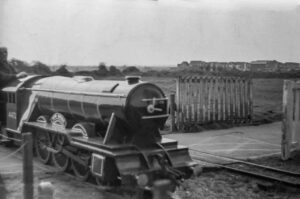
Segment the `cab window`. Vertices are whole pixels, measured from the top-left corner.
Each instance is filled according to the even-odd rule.
[[[8,96],[7,100],[8,98],[8,103],[14,103],[15,105],[16,101],[16,94],[14,93],[7,93],[7,98]]]

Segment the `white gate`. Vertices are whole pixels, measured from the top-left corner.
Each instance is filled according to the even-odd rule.
[[[300,151],[300,81],[286,80],[284,81],[283,94],[283,111],[282,134],[282,141],[281,145],[282,153],[282,160],[286,160],[290,158],[294,152],[299,151]]]

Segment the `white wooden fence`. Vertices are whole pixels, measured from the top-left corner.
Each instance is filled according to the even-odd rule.
[[[179,77],[177,80],[176,102],[177,106],[176,117],[176,121],[177,129],[182,129],[187,125],[200,125],[214,122],[219,123],[225,122],[228,123],[246,123],[251,121],[253,109],[252,102],[252,80],[244,78],[236,77],[205,76],[187,76],[185,77]]]
[[[284,81],[283,92],[283,111],[282,134],[282,140],[281,147],[282,155],[282,159],[286,160],[290,158],[292,156],[294,152],[299,151],[300,151],[300,81],[292,80],[286,80]]]

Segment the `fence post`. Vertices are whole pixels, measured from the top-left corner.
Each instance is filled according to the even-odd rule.
[[[33,188],[33,160],[32,162],[33,154],[33,143],[32,134],[30,133],[23,133],[22,136],[22,141],[25,145],[23,149],[23,179],[24,187],[23,191],[24,199],[33,199],[33,193],[34,195]]]
[[[293,82],[288,80],[284,80],[283,95],[283,111],[282,130],[281,150],[281,156],[283,160],[285,160],[289,159],[291,155],[290,151],[291,149],[290,144],[291,136],[293,125],[293,110],[294,112],[293,102],[294,98],[293,93]]]
[[[249,91],[249,106],[250,112],[249,110],[250,114],[250,123],[254,122],[253,121],[253,105],[254,107],[253,102],[253,90],[252,92],[253,86],[253,82],[251,78],[249,81],[249,89],[248,87]]]
[[[179,130],[181,127],[181,116],[182,118],[181,111],[181,101],[180,97],[181,93],[180,85],[181,87],[180,80],[182,78],[178,77],[176,80],[176,96],[177,108],[176,106],[177,110],[177,129]]]
[[[38,188],[38,199],[53,199],[54,193],[54,188],[51,182],[40,182]]]
[[[176,130],[175,121],[175,94],[170,94],[170,99],[169,97],[170,101],[170,109],[171,125],[171,132],[174,132]]]

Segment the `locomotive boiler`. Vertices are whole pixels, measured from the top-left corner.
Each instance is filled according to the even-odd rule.
[[[34,146],[38,158],[45,164],[52,163],[61,171],[73,170],[74,174],[81,180],[86,180],[93,175],[98,183],[115,186],[120,185],[144,187],[151,187],[154,181],[163,178],[170,179],[174,182],[183,178],[188,178],[192,173],[192,169],[195,164],[191,159],[187,147],[178,145],[177,141],[162,138],[158,129],[162,128],[168,116],[168,100],[161,89],[156,85],[141,81],[139,77],[127,77],[125,81],[95,80],[91,77],[78,76],[73,78],[57,76],[50,77],[31,76],[12,82],[2,90],[2,95],[5,96],[7,116],[5,130],[6,134],[11,138],[18,140],[22,132],[34,132]]]

